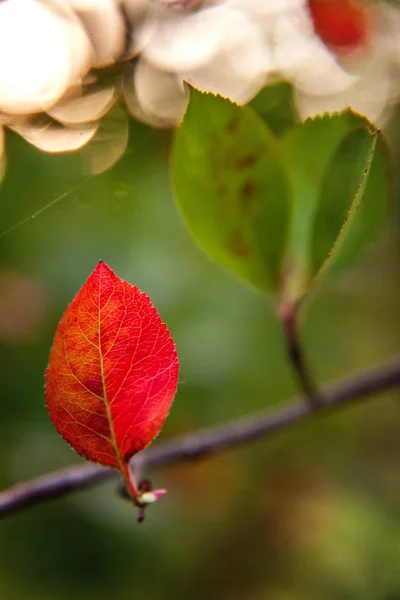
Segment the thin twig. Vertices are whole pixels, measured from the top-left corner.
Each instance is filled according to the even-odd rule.
[[[353,402],[400,385],[400,357],[395,361],[357,375],[322,391],[320,404],[315,408],[304,402],[301,397],[283,406],[262,411],[220,426],[199,430],[192,434],[167,442],[157,444],[151,449],[136,456],[131,465],[133,469],[153,469],[175,462],[191,459],[195,459],[233,447],[283,431],[315,414],[343,407]],[[6,516],[25,508],[90,486],[118,475],[116,471],[95,465],[84,465],[65,468],[14,486],[0,493],[0,517]]]

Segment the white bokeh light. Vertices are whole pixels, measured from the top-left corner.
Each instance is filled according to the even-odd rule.
[[[49,10],[47,6],[36,0],[9,0],[0,4],[0,110],[10,113],[29,113],[44,111],[53,105],[73,83],[86,73],[90,66],[92,50],[88,38],[74,15],[68,11],[64,14]]]

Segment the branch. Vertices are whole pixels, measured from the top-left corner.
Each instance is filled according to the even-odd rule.
[[[131,463],[132,469],[145,469],[158,468],[171,463],[189,459],[194,459],[253,441],[282,431],[316,414],[343,407],[353,402],[400,385],[400,356],[395,361],[357,375],[324,390],[320,394],[320,404],[315,408],[300,398],[277,408],[261,411],[220,426],[200,430],[192,434],[167,442],[156,444],[153,448],[135,456]],[[4,517],[25,508],[90,486],[118,475],[117,471],[96,465],[82,465],[59,470],[46,475],[14,486],[0,493],[0,517]]]

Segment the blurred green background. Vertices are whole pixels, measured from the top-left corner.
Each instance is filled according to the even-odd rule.
[[[116,496],[116,481],[22,512],[0,522],[0,599],[5,600],[207,599],[236,600],[400,600],[400,425],[399,392],[392,391],[338,413],[315,419],[275,438],[199,461],[172,466],[150,474],[156,487],[168,487],[168,496],[149,510],[145,524],[138,527],[134,508]],[[296,393],[296,385],[286,358],[280,329],[266,299],[207,259],[195,246],[178,215],[171,193],[168,171],[169,132],[157,132],[132,121],[129,148],[117,165],[100,176],[84,179],[81,155],[47,156],[10,133],[7,138],[8,171],[0,193],[0,373],[1,379],[0,488],[81,460],[55,432],[44,406],[43,375],[56,325],[66,307],[101,257],[120,275],[149,294],[176,340],[181,364],[179,392],[160,438],[165,439],[208,425],[213,425],[286,400]],[[322,287],[309,310],[301,332],[317,382],[325,383],[388,359],[400,351],[399,211],[394,207],[387,229],[352,270]],[[12,231],[8,230],[54,201],[51,206]],[[394,118],[392,128],[396,156],[398,126]]]

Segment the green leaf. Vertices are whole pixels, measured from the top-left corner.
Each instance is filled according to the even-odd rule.
[[[290,241],[286,257],[285,274],[282,288],[281,301],[294,305],[306,294],[317,271],[328,255],[337,237],[356,191],[371,148],[367,141],[372,139],[368,131],[372,128],[366,119],[349,111],[341,114],[327,115],[320,118],[310,119],[288,132],[282,141],[286,157],[290,165],[290,176],[293,199],[293,208],[290,231]],[[347,153],[342,161],[342,141],[348,136],[352,139],[351,161]],[[327,183],[327,173],[334,173],[334,188],[331,181]],[[351,132],[358,132],[353,140]],[[331,192],[335,189],[334,202]],[[364,132],[360,137],[360,130]]]
[[[297,121],[297,115],[293,100],[293,88],[291,84],[287,82],[276,82],[265,86],[250,103],[250,107],[261,116],[264,121],[275,135],[279,136],[285,133],[289,128],[294,126]]]
[[[172,157],[172,176],[179,207],[195,239],[211,257],[264,292],[276,294],[279,302],[279,312],[294,309],[310,289],[317,276],[345,268],[360,254],[367,242],[375,238],[383,223],[387,205],[389,184],[383,142],[376,143],[376,132],[367,119],[350,111],[309,120],[294,127],[279,142],[262,119],[248,107],[241,108],[221,98],[193,90],[188,110],[182,125],[175,135]]]
[[[370,130],[363,126],[347,135],[338,149],[326,174],[322,187],[318,213],[316,219],[313,241],[313,257],[314,271],[319,277],[348,268],[360,254],[368,243],[376,238],[384,223],[388,205],[389,193],[389,172],[384,145],[377,132],[371,134]]]
[[[287,175],[279,144],[260,117],[249,107],[240,107],[223,98],[191,90],[191,97],[188,109],[182,124],[175,134],[172,155],[172,176],[175,193],[180,210],[197,243],[214,259],[264,292],[276,292],[278,288],[287,239],[290,210]]]

